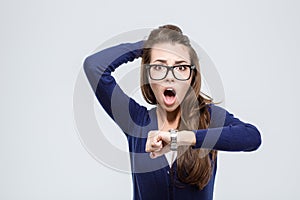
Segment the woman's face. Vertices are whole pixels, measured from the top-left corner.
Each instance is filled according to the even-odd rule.
[[[191,77],[187,80],[182,81],[175,78],[171,70],[169,70],[166,77],[161,80],[152,80],[148,75],[150,86],[156,98],[157,102],[165,111],[170,112],[174,111],[179,106],[186,94],[190,86],[192,78]],[[191,64],[188,47],[177,43],[173,44],[169,43],[159,43],[161,44],[156,44],[152,47],[150,64],[157,64],[166,66],[189,65]]]

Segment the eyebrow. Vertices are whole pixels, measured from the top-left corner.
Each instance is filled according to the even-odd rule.
[[[167,64],[167,60],[161,59],[157,59],[152,62],[160,62],[165,64],[166,62]],[[175,61],[175,64],[185,63],[189,63],[187,61],[183,60],[178,60],[180,61]]]

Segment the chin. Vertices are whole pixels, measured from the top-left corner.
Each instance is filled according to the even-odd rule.
[[[165,105],[161,106],[163,109],[164,110],[167,112],[172,112],[176,111],[179,107],[179,105],[175,104],[174,105],[168,106]]]

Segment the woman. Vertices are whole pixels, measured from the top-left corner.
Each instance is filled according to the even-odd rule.
[[[173,25],[165,25],[153,30],[147,40],[134,43],[127,43],[108,48],[86,58],[84,65],[85,72],[98,100],[108,114],[120,127],[127,137],[128,141],[131,163],[133,186],[133,199],[213,199],[213,192],[217,163],[217,151],[254,151],[261,145],[261,139],[259,131],[252,125],[241,121],[224,109],[213,104],[212,100],[200,92],[201,85],[200,66],[198,58],[187,36],[183,34],[180,28]],[[111,74],[118,66],[141,57],[141,90],[146,101],[156,107],[148,110],[126,95],[116,83]]]

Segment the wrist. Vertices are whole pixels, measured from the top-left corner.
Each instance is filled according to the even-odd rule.
[[[189,145],[194,146],[196,144],[196,140],[195,133],[192,131],[188,131],[184,130],[182,131],[178,131],[177,134],[177,145],[180,146],[185,145]]]

